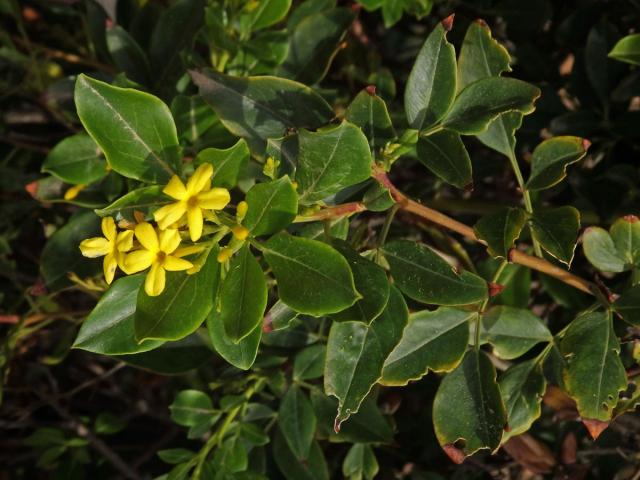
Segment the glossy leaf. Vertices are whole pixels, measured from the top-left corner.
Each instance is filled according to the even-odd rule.
[[[171,419],[178,424],[187,427],[193,427],[205,422],[209,422],[216,414],[216,410],[214,410],[212,402],[208,395],[198,390],[184,390],[179,392],[169,408],[171,412]]]
[[[247,143],[241,139],[234,145],[226,149],[208,148],[200,151],[195,160],[196,166],[205,163],[210,163],[214,169],[214,174],[212,180],[212,187],[232,188],[236,186],[239,178],[247,166],[249,160],[250,154]]]
[[[549,342],[553,338],[548,329],[539,318],[527,309],[521,309],[505,306],[491,307],[482,317],[481,328],[481,342],[487,342],[492,345],[495,353],[501,358],[509,360],[517,358],[524,354],[539,342]]]
[[[484,145],[497,151],[510,158],[514,156],[514,152],[516,143],[515,132],[522,126],[523,116],[520,112],[513,111],[501,114],[496,119],[491,122],[485,131],[476,135],[476,138],[481,141]]]
[[[613,409],[617,403],[619,392],[627,387],[626,373],[619,356],[620,346],[614,331],[611,315],[604,312],[594,312],[581,315],[572,322],[566,332],[561,344],[561,350],[566,360],[566,369],[564,373],[564,381],[568,392],[577,404],[578,412],[584,419],[606,421],[611,419]]]
[[[257,4],[251,11],[249,15],[249,24],[252,31],[256,31],[260,29],[265,28],[277,23],[285,17],[291,6],[291,0],[260,0]]]
[[[165,289],[161,295],[154,297],[148,296],[142,288],[138,295],[135,317],[135,326],[136,338],[141,341],[146,339],[167,340],[179,340],[194,332],[203,322],[214,305],[214,292],[216,292],[219,279],[220,267],[216,258],[218,249],[213,249],[208,255],[207,259],[199,272],[189,275],[185,271],[175,272],[167,272]]]
[[[150,77],[149,63],[145,54],[140,46],[125,29],[118,25],[112,25],[106,31],[106,41],[109,52],[117,68],[126,74],[127,78],[141,85],[147,85]]]
[[[108,291],[102,296],[92,311],[82,324],[75,341],[73,347],[105,355],[113,355],[130,354],[148,351],[160,346],[163,342],[155,341],[147,341],[140,343],[135,339],[134,320],[137,296],[144,279],[144,275],[136,275],[121,278],[115,281]]]
[[[628,215],[616,220],[610,228],[610,233],[619,255],[622,257],[629,266],[640,266],[640,221],[635,215]]]
[[[321,315],[340,311],[354,304],[359,295],[355,288],[353,275],[345,258],[330,246],[318,241],[292,236],[286,233],[280,233],[265,243],[263,252],[267,262],[271,267],[277,280],[279,299],[298,312],[313,315]]]
[[[216,352],[232,365],[243,370],[247,370],[251,368],[256,358],[262,334],[262,324],[261,322],[246,336],[238,342],[232,341],[227,334],[222,320],[216,311],[213,309],[207,318],[206,323],[211,342]]]
[[[206,345],[198,335],[194,333],[181,340],[173,342],[167,342],[155,349],[150,351],[129,355],[121,355],[117,358],[128,364],[163,375],[172,375],[181,374],[196,369],[206,362],[210,361],[213,356],[210,346]]]
[[[615,44],[614,48],[610,51],[608,56],[616,60],[629,63],[635,65],[640,65],[640,36],[639,32],[634,34],[628,35],[622,38]]]
[[[384,100],[377,95],[374,90],[369,87],[360,92],[348,107],[345,113],[345,119],[351,123],[361,128],[369,141],[369,144],[372,149],[384,147],[387,142],[396,137],[395,131]]]
[[[528,431],[535,420],[540,417],[542,396],[545,392],[547,383],[542,371],[540,362],[535,358],[521,363],[512,365],[501,377],[499,383],[500,391],[506,408],[509,430],[504,432],[503,443],[509,439]]]
[[[308,347],[302,350],[295,356],[293,370],[293,379],[296,381],[301,381],[322,377],[324,368],[326,355],[326,346],[323,344],[317,344]]]
[[[199,89],[200,94],[214,110],[222,122],[232,133],[248,140],[251,145],[264,146],[264,141],[270,138],[280,138],[291,128],[317,128],[327,123],[333,115],[331,108],[322,98],[310,88],[300,83],[278,77],[234,77],[211,71],[202,72],[191,71],[191,77]]]
[[[311,402],[303,391],[296,385],[290,387],[287,393],[282,400],[278,414],[278,420],[279,428],[283,435],[291,451],[298,460],[303,460],[308,459],[314,436],[316,425],[316,419]]]
[[[452,308],[442,307],[432,311],[426,310],[414,313],[409,318],[409,322],[404,331],[400,341],[386,359],[380,383],[389,386],[400,386],[407,385],[410,381],[419,380],[431,370],[437,372],[444,372],[454,370],[463,357],[469,341],[469,322],[477,317],[476,312],[467,312]]]
[[[527,188],[531,190],[540,190],[552,187],[560,182],[565,178],[567,166],[580,160],[585,156],[589,143],[580,137],[561,136],[548,139],[539,144],[534,150],[531,159],[531,171],[529,179],[527,183]]]
[[[636,326],[640,325],[640,285],[637,285],[623,292],[618,299],[614,302],[613,307],[614,311],[622,316],[623,319],[629,323]]]
[[[534,109],[534,103],[541,93],[537,87],[517,79],[500,77],[491,77],[478,80],[470,84],[460,92],[446,116],[442,121],[444,127],[458,132],[465,135],[470,135],[484,132],[488,126],[497,116],[506,112],[515,111],[525,114],[533,113]]]
[[[218,123],[218,119],[203,99],[197,95],[190,96],[184,95],[176,95],[171,104],[171,111],[176,124],[179,137],[193,143],[200,139],[204,134],[209,129]]]
[[[296,217],[298,210],[298,195],[289,177],[285,176],[277,180],[265,183],[256,184],[248,191],[245,199],[249,206],[243,224],[255,236],[273,234],[287,227]]]
[[[338,398],[339,402],[334,428],[339,431],[341,423],[357,412],[362,401],[381,377],[385,360],[399,341],[408,319],[408,309],[401,294],[396,288],[392,288],[389,300],[385,309],[369,326],[361,322],[333,322],[327,343],[327,354],[325,367],[324,384],[325,392]]]
[[[398,240],[387,243],[382,250],[391,268],[391,273],[398,287],[404,293],[415,300],[425,303],[441,305],[465,305],[481,301],[488,296],[488,288],[486,282],[475,274],[465,271],[460,274],[456,273],[448,263],[432,250],[426,246],[406,240]]]
[[[483,352],[468,351],[460,365],[443,379],[434,398],[433,409],[434,428],[438,441],[450,458],[457,463],[462,463],[463,459],[481,449],[496,450],[500,444],[507,419],[505,408],[496,379],[496,373],[492,363]]]
[[[299,133],[299,148],[298,167],[296,175],[300,197],[300,203],[311,203],[322,200],[349,186],[354,185],[371,177],[372,159],[367,139],[360,128],[346,121],[336,127],[314,132],[303,130]]]
[[[101,217],[111,216],[117,219],[122,218],[131,222],[135,221],[134,213],[137,211],[143,213],[147,219],[153,211],[173,201],[171,198],[162,193],[163,186],[149,186],[133,190],[122,196],[105,208],[95,210],[95,213]]]
[[[378,212],[387,210],[393,206],[396,203],[389,190],[376,181],[365,193],[363,197],[363,202],[367,210]]]
[[[344,310],[333,315],[333,319],[341,321],[358,321],[369,323],[383,312],[389,298],[390,292],[389,282],[385,271],[375,263],[365,258],[350,247],[349,243],[335,239],[331,245],[342,254],[348,262],[354,277],[356,289],[362,297],[353,305]]]
[[[429,35],[419,52],[409,76],[405,90],[404,101],[405,110],[409,124],[414,129],[423,130],[433,126],[443,118],[451,106],[456,93],[456,66],[455,49],[446,39],[446,30],[440,22]]]
[[[416,145],[417,159],[433,173],[446,182],[460,188],[465,188],[472,187],[473,182],[471,161],[465,146],[458,133],[448,130],[443,130],[428,136],[420,136]]]
[[[104,153],[109,164],[115,171],[127,177],[153,183],[164,183],[175,173],[179,163],[179,149],[176,129],[169,108],[157,98],[147,93],[132,89],[115,87],[81,74],[76,81],[74,97],[78,114],[85,128]]]
[[[107,175],[107,166],[100,150],[94,141],[87,134],[80,133],[68,137],[59,142],[48,154],[42,166],[42,171],[53,175],[65,182],[73,184],[91,184]]]
[[[275,438],[273,448],[273,453],[275,461],[279,469],[287,480],[329,480],[329,476],[327,464],[322,450],[317,442],[313,441],[310,448],[308,457],[304,461],[297,458],[289,446],[281,432],[277,432]]]
[[[624,258],[619,253],[609,232],[599,227],[590,227],[585,230],[582,238],[583,248],[585,255],[591,264],[601,271],[618,273],[624,271],[626,267]]]
[[[342,467],[342,472],[345,478],[352,479],[360,479],[371,480],[375,478],[379,470],[379,466],[372,448],[366,444],[354,444],[350,449],[345,457]]]
[[[553,256],[567,265],[570,265],[573,257],[580,225],[580,214],[578,210],[570,206],[565,206],[552,209],[535,211],[532,217],[531,228],[533,235],[545,250]]]
[[[230,261],[229,269],[220,286],[219,301],[219,314],[229,339],[236,343],[252,333],[258,325],[262,323],[267,301],[267,287],[263,271],[257,260],[253,257],[247,244]]]
[[[519,208],[505,207],[496,212],[484,216],[475,224],[474,229],[476,236],[481,240],[486,243],[489,253],[494,257],[501,257],[508,260],[509,252],[514,246],[526,222],[526,213]]]

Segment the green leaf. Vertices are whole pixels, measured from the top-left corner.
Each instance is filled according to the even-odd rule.
[[[214,305],[214,292],[216,292],[219,279],[220,265],[217,261],[217,247],[209,252],[206,262],[198,272],[190,275],[183,271],[177,272],[166,272],[166,285],[162,294],[156,297],[149,297],[142,288],[138,295],[135,317],[135,326],[136,338],[141,341],[146,339],[165,340],[179,340],[194,332],[202,323]]]
[[[395,131],[385,103],[383,99],[379,97],[371,87],[368,87],[359,93],[346,110],[344,118],[351,123],[361,128],[369,141],[371,149],[384,147],[387,142],[396,137]]]
[[[588,227],[584,232],[582,239],[584,253],[591,264],[601,271],[618,273],[626,270],[625,259],[618,252],[611,236],[607,231],[599,227]]]
[[[157,451],[157,456],[164,462],[170,464],[179,464],[185,462],[189,462],[196,454],[195,452],[182,448],[177,448],[173,449],[166,449]]]
[[[366,444],[357,443],[352,446],[345,457],[342,466],[342,472],[345,478],[352,479],[360,479],[373,480],[378,473],[379,469],[378,463],[372,448]]]
[[[210,163],[214,169],[214,174],[212,180],[212,186],[216,187],[233,188],[237,186],[239,178],[246,168],[249,160],[250,154],[247,143],[242,139],[234,145],[227,149],[208,148],[199,152],[195,160],[195,164]]]
[[[352,306],[333,315],[333,320],[344,321],[357,321],[369,323],[384,311],[390,294],[389,282],[385,271],[372,261],[365,258],[357,252],[345,241],[334,239],[331,245],[342,254],[348,262],[354,277],[356,289],[362,297]]]
[[[289,446],[282,433],[278,431],[275,436],[273,451],[275,461],[279,469],[287,480],[329,480],[329,476],[327,464],[322,450],[316,441],[312,442],[308,457],[304,461],[297,458]]]
[[[633,325],[638,326],[640,325],[640,285],[637,285],[623,292],[613,305],[614,311],[621,315],[624,320]]]
[[[443,130],[428,136],[420,136],[416,145],[417,159],[433,173],[446,182],[460,188],[471,188],[473,183],[471,161],[468,153],[458,133],[448,130]]]
[[[534,237],[549,254],[569,266],[573,258],[578,234],[580,226],[580,212],[572,206],[565,206],[552,209],[536,211],[532,215],[531,230]]]
[[[566,360],[566,369],[564,373],[564,383],[569,394],[576,401],[579,414],[584,419],[606,421],[611,419],[613,409],[618,401],[618,394],[628,386],[625,370],[619,356],[620,346],[614,331],[610,313],[594,312],[581,315],[572,322],[566,332],[561,344],[561,350]]]
[[[193,81],[199,88],[199,93],[214,110],[222,122],[233,134],[247,139],[252,146],[264,146],[264,142],[270,138],[281,138],[289,129],[300,128],[317,128],[327,123],[334,115],[328,103],[310,88],[300,83],[281,78],[267,76],[261,77],[235,77],[208,70],[203,73],[195,71],[190,72]]]
[[[522,209],[518,208],[507,207],[501,209],[494,213],[483,216],[474,226],[474,231],[478,239],[486,243],[489,253],[494,257],[501,257],[508,260],[510,250],[514,247],[515,242],[519,237],[522,229],[526,222],[526,214]]]
[[[541,416],[541,401],[546,389],[546,380],[543,374],[540,362],[535,358],[509,367],[499,380],[500,391],[506,408],[509,430],[504,432],[503,443],[508,439],[528,431],[535,420]]]
[[[314,436],[316,425],[316,419],[311,402],[303,391],[296,385],[291,386],[281,402],[278,414],[278,420],[279,428],[283,435],[291,451],[299,461],[308,459]]]
[[[236,343],[251,334],[262,321],[267,301],[267,285],[261,266],[251,253],[247,243],[230,261],[229,269],[221,284],[219,298],[219,314],[228,338]]]
[[[637,216],[629,215],[616,220],[610,228],[610,233],[617,250],[619,256],[624,259],[629,266],[640,266],[640,222]]]
[[[467,312],[453,308],[441,307],[434,311],[425,310],[411,314],[409,322],[404,331],[400,341],[385,361],[380,384],[391,386],[403,386],[414,380],[419,380],[431,370],[437,372],[443,372],[450,371],[457,367],[464,355],[469,341],[469,322],[477,317],[477,312]]]
[[[371,186],[365,193],[363,197],[363,202],[367,210],[377,212],[385,211],[392,207],[396,203],[389,189],[383,186],[379,182],[374,182]]]
[[[119,278],[99,301],[82,325],[75,341],[73,347],[105,355],[114,355],[138,353],[151,350],[160,346],[163,342],[153,341],[137,342],[135,337],[134,320],[137,296],[144,279],[144,274]]]
[[[610,58],[635,65],[640,65],[640,33],[628,35],[618,41],[608,55]]]
[[[299,132],[299,146],[298,169],[296,175],[300,196],[299,201],[304,204],[320,201],[340,191],[349,186],[354,185],[368,179],[371,175],[372,159],[367,139],[360,129],[351,123],[345,121],[339,126],[315,132],[303,130]]]
[[[480,338],[482,343],[487,342],[492,345],[496,354],[501,358],[508,360],[514,359],[519,357],[528,351],[539,342],[549,342],[553,338],[547,327],[542,323],[541,319],[526,309],[522,309],[505,306],[496,306],[488,310],[482,317]]]
[[[407,81],[404,98],[404,105],[408,121],[411,127],[418,130],[424,130],[436,124],[444,117],[451,106],[455,96],[456,88],[456,66],[455,49],[446,39],[446,30],[440,22],[426,39],[415,61]]]
[[[492,363],[482,351],[468,351],[460,365],[443,379],[434,398],[433,409],[434,428],[438,441],[450,458],[457,463],[462,463],[463,459],[482,449],[496,450],[499,446],[507,420],[507,416],[496,379],[496,373]]]
[[[176,95],[171,103],[171,111],[176,124],[177,129],[180,139],[184,139],[189,142],[194,143],[202,137],[206,131],[218,123],[217,117],[212,113],[211,109],[201,97],[197,95],[188,96],[186,95]]]
[[[306,348],[297,353],[294,360],[293,373],[293,377],[294,381],[303,381],[322,377],[325,363],[326,353],[326,346],[323,344],[316,344]]]
[[[597,95],[603,103],[608,103],[611,91],[615,85],[621,71],[624,71],[625,66],[610,59],[608,55],[619,36],[617,28],[603,16],[589,31],[584,46],[584,68],[587,77]]]
[[[179,425],[189,427],[195,427],[202,423],[210,423],[211,419],[219,414],[213,409],[213,405],[211,400],[208,395],[198,390],[183,390],[178,393],[169,408],[171,412],[171,419]]]
[[[213,310],[208,316],[206,322],[210,340],[215,350],[228,362],[237,368],[244,370],[250,369],[256,358],[262,334],[262,323],[260,323],[246,336],[237,343],[231,340],[228,336],[221,318],[219,314]]]
[[[579,137],[567,136],[561,136],[548,139],[542,142],[534,149],[531,160],[531,171],[529,179],[527,183],[527,188],[531,190],[540,190],[549,188],[559,183],[565,178],[567,166],[578,161],[584,157],[589,146],[589,142]]]
[[[151,213],[158,208],[174,201],[162,192],[164,187],[160,186],[149,186],[130,191],[106,207],[101,209],[96,209],[95,212],[98,216],[103,217],[111,216],[118,220],[121,218],[132,222],[136,221],[134,214],[137,210],[144,214],[145,218],[151,218]]]
[[[355,17],[355,13],[350,8],[342,7],[319,12],[309,15],[297,23],[290,33],[288,54],[284,62],[278,70],[276,74],[310,85],[316,84],[321,81],[326,74],[334,57],[340,49],[340,45],[348,29]]]
[[[296,217],[298,210],[298,195],[288,176],[284,176],[280,179],[265,183],[256,184],[247,192],[245,200],[248,204],[248,210],[242,225],[248,228],[253,236],[273,234],[289,226]]]
[[[399,341],[409,316],[407,307],[401,293],[393,287],[386,309],[368,326],[361,322],[333,322],[327,343],[327,354],[325,367],[324,384],[325,392],[340,399],[334,425],[334,430],[339,431],[341,423],[357,412],[361,403],[381,377],[385,360]]]
[[[74,97],[78,114],[82,123],[87,131],[103,151],[110,166],[117,172],[127,177],[152,183],[164,183],[175,173],[179,163],[179,149],[176,129],[168,107],[157,98],[147,93],[132,89],[115,87],[81,74],[76,81]]]
[[[476,138],[488,147],[493,149],[501,153],[509,158],[513,157],[516,143],[515,132],[522,126],[523,116],[520,112],[507,112],[500,115],[490,123],[486,131],[476,135]]]
[[[107,175],[106,163],[98,146],[89,136],[83,133],[79,133],[65,138],[51,149],[42,166],[42,171],[53,175],[65,182],[73,184],[91,184]]]
[[[67,277],[68,273],[74,272],[81,278],[92,276],[102,270],[102,261],[83,257],[78,246],[82,240],[99,235],[100,227],[100,219],[89,210],[75,215],[49,238],[41,254],[40,269],[46,285],[50,290],[55,291],[71,284]]]
[[[265,28],[277,23],[286,16],[291,6],[291,0],[259,0],[250,12],[249,15],[249,23],[251,30],[255,32],[260,29]]]
[[[354,304],[359,295],[355,288],[353,275],[345,258],[330,246],[318,241],[292,236],[286,233],[279,233],[264,244],[264,255],[267,262],[271,267],[277,280],[279,297],[284,303],[298,312],[313,315],[321,315],[338,312]]]
[[[197,334],[193,334],[183,339],[175,342],[166,342],[161,346],[151,351],[130,355],[122,355],[117,358],[131,365],[163,375],[173,375],[185,373],[199,367],[206,362],[211,360],[213,353],[208,345],[207,346]]]
[[[116,67],[126,74],[127,78],[141,85],[147,85],[150,77],[150,67],[146,55],[140,46],[130,34],[119,25],[111,25],[106,31],[106,40],[108,49]]]
[[[396,240],[386,244],[382,250],[390,266],[392,275],[399,289],[413,299],[424,303],[440,305],[464,305],[482,301],[488,296],[488,288],[486,282],[475,274],[465,271],[459,274],[443,259],[427,246],[407,240]]]
[[[541,93],[537,87],[517,79],[498,77],[490,77],[478,80],[465,87],[456,98],[451,108],[441,123],[444,127],[465,135],[472,135],[484,132],[490,123],[499,115],[506,112],[517,111],[523,114],[528,114],[534,112],[534,103]]]

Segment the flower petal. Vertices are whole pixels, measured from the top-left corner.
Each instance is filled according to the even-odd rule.
[[[127,230],[121,232],[117,234],[116,239],[116,250],[120,252],[127,252],[132,249],[133,245],[133,240],[134,234],[133,230]]]
[[[166,275],[165,269],[157,263],[154,263],[146,277],[145,282],[145,292],[150,296],[157,296],[161,294],[165,287]]]
[[[197,195],[198,204],[201,208],[218,210],[222,210],[230,201],[230,195],[228,190],[223,188],[213,188],[205,192],[202,192]]]
[[[111,241],[115,241],[117,233],[116,225],[114,219],[111,217],[103,217],[101,224],[101,228],[104,236],[107,240]]]
[[[136,272],[134,272],[129,271],[125,262],[128,255],[124,252],[116,251],[114,253],[117,263],[118,267],[126,274],[128,275]]]
[[[168,229],[167,230],[161,231],[159,235],[160,249],[164,253],[169,254],[175,251],[178,247],[181,241],[180,235],[177,229]]]
[[[161,229],[164,229],[176,222],[186,213],[187,208],[185,202],[179,201],[164,206],[154,212],[154,218]]]
[[[186,195],[187,191],[184,184],[178,176],[174,175],[170,180],[163,190],[163,194],[164,193],[173,198],[177,200],[182,200]]]
[[[112,253],[108,253],[110,254],[106,255],[103,261],[103,271],[105,279],[108,284],[112,284],[113,279],[118,265],[116,255]]]
[[[105,238],[101,237],[94,237],[87,239],[83,240],[80,244],[80,249],[83,256],[91,258],[94,258],[106,255],[111,251],[111,245],[109,241]]]
[[[197,206],[195,207],[190,207],[187,212],[188,224],[190,236],[191,240],[195,242],[201,237],[203,228],[203,219],[202,210]]]
[[[152,225],[146,222],[136,224],[135,231],[135,235],[138,240],[143,247],[148,250],[153,252],[157,252],[159,248],[158,238],[157,234]]]
[[[192,263],[184,259],[174,256],[169,255],[164,259],[163,267],[168,271],[178,271],[185,270],[189,269],[193,267]]]
[[[124,271],[129,274],[135,273],[144,270],[149,267],[152,263],[153,259],[155,258],[155,254],[147,250],[137,250],[126,255],[123,264],[125,268]]]
[[[172,256],[177,257],[183,257],[202,252],[206,248],[201,245],[193,245],[179,248],[173,252]]]
[[[211,164],[207,163],[203,163],[196,169],[194,173],[189,179],[186,186],[188,194],[191,196],[199,193],[204,190],[207,190],[210,184],[211,178],[213,174],[213,168]]]

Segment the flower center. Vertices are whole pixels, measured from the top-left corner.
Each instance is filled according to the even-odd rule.
[[[196,207],[198,204],[198,200],[196,196],[192,196],[188,199],[187,204],[190,207]]]
[[[156,255],[156,261],[162,266],[167,256],[165,252],[161,251],[158,251]]]

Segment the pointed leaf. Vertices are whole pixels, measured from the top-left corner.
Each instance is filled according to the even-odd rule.
[[[500,257],[508,259],[509,252],[514,246],[515,242],[519,237],[522,229],[526,222],[526,214],[522,209],[506,207],[494,213],[483,216],[474,226],[474,230],[478,238],[486,243],[490,254],[495,257]]]
[[[273,234],[285,228],[292,223],[298,213],[298,195],[288,176],[266,183],[255,184],[248,192],[245,199],[249,206],[243,225],[255,236]]]
[[[134,214],[137,211],[143,213],[146,218],[151,218],[151,213],[158,208],[174,201],[162,192],[163,186],[149,186],[133,190],[122,196],[105,208],[95,210],[96,214],[101,217],[111,216],[118,220],[121,218],[132,222],[136,221]]]
[[[293,378],[295,381],[315,379],[321,377],[324,369],[326,354],[326,346],[323,344],[317,344],[306,348],[299,352],[295,357],[293,371]]]
[[[500,115],[490,123],[486,131],[476,135],[476,138],[485,145],[510,158],[514,156],[514,152],[516,143],[515,132],[522,126],[523,116],[520,112],[507,112]]]
[[[393,286],[386,309],[368,326],[361,322],[333,322],[327,343],[327,355],[325,367],[324,386],[326,394],[336,396],[339,400],[338,410],[334,429],[339,430],[341,423],[357,412],[361,403],[381,376],[385,360],[399,341],[408,319],[408,310],[401,293]]]
[[[206,321],[209,337],[214,348],[225,360],[237,368],[244,370],[250,369],[256,358],[262,334],[262,324],[261,322],[246,336],[238,342],[234,342],[228,336],[223,322],[218,313],[212,310]]]
[[[293,385],[289,389],[287,393],[282,400],[278,414],[278,421],[279,427],[291,451],[298,460],[304,460],[308,459],[314,436],[316,425],[316,419],[311,402],[303,391],[297,386]]]
[[[355,288],[353,275],[345,258],[330,246],[318,241],[293,236],[286,233],[279,233],[264,244],[264,255],[267,262],[271,267],[278,283],[279,298],[286,304],[298,312],[313,315],[321,315],[338,312],[354,304],[359,295]]]
[[[531,228],[532,234],[545,250],[557,259],[569,266],[573,258],[578,234],[580,226],[580,214],[578,210],[570,206],[565,206],[552,209],[535,211],[532,217]]]
[[[474,312],[469,312],[447,307],[441,307],[434,311],[427,310],[414,313],[410,316],[408,324],[403,333],[402,338],[385,361],[381,383],[390,386],[400,386],[407,385],[410,381],[419,380],[431,370],[437,372],[451,371],[459,364],[467,348],[469,337],[469,322],[478,315]]]
[[[101,151],[93,140],[86,133],[79,133],[66,138],[54,146],[47,156],[42,166],[42,171],[53,175],[67,183],[76,184],[91,184],[107,175],[107,166]]]
[[[428,247],[408,240],[396,240],[386,244],[382,250],[390,266],[392,275],[397,285],[402,292],[415,300],[425,303],[441,305],[466,305],[484,300],[488,294],[488,288],[486,282],[476,275],[466,271],[459,274],[444,260]]]
[[[426,129],[436,124],[445,116],[453,101],[456,90],[456,66],[455,49],[446,39],[446,30],[440,22],[429,35],[419,52],[407,81],[404,98],[404,104],[407,118],[411,128],[422,130]]]
[[[301,460],[297,458],[289,446],[284,436],[281,432],[276,432],[273,448],[273,454],[275,462],[282,473],[287,480],[329,480],[329,476],[327,464],[322,450],[317,442],[313,441],[307,459]]]
[[[467,188],[472,186],[472,170],[471,161],[468,153],[458,133],[448,130],[444,130],[427,136],[420,136],[416,146],[418,160],[432,172],[446,182],[460,188]]]
[[[74,97],[78,114],[82,123],[87,131],[103,151],[110,166],[117,172],[127,177],[153,183],[164,183],[175,173],[179,163],[179,148],[176,129],[169,108],[156,97],[141,91],[116,87],[81,74],[76,81]]]
[[[109,52],[117,68],[126,74],[127,78],[141,85],[147,85],[149,81],[150,75],[149,64],[146,55],[140,46],[135,40],[125,29],[118,25],[111,25],[106,31],[106,41]]]
[[[277,23],[285,17],[291,6],[291,0],[260,0],[257,5],[249,14],[249,24],[252,32],[265,28]]]
[[[299,136],[299,149],[298,168],[296,176],[301,203],[312,203],[326,198],[349,186],[354,185],[368,179],[371,175],[372,159],[367,139],[358,127],[346,121],[336,127],[322,130],[318,132],[300,131]]]
[[[591,264],[601,271],[618,273],[626,270],[625,259],[619,253],[609,232],[599,227],[588,227],[582,236],[583,248],[585,255]]]
[[[589,146],[589,142],[579,137],[565,136],[561,136],[548,139],[539,144],[534,150],[531,160],[531,171],[527,186],[530,190],[540,190],[552,187],[560,182],[565,178],[567,166],[578,161],[584,157]]]
[[[372,448],[366,444],[357,443],[352,446],[345,457],[342,466],[342,472],[345,478],[354,479],[358,479],[373,480],[379,471],[379,466]]]
[[[237,186],[239,177],[244,171],[248,163],[250,155],[249,149],[246,142],[241,139],[234,145],[227,149],[208,148],[200,151],[195,160],[196,166],[206,162],[211,164],[214,170],[214,174],[212,180],[212,187],[232,188]]]
[[[384,147],[387,142],[396,137],[396,134],[385,103],[369,86],[359,93],[349,106],[345,114],[345,119],[355,125],[361,128],[369,141],[369,144],[372,149]]]
[[[619,393],[627,387],[626,373],[619,356],[620,346],[614,331],[611,315],[604,312],[594,312],[581,315],[571,323],[562,341],[561,349],[567,363],[564,373],[564,381],[568,392],[577,404],[578,411],[583,419],[606,421],[611,420],[613,409],[617,403]]]
[[[635,33],[624,37],[618,41],[608,55],[610,58],[635,65],[640,65],[640,33]]]

